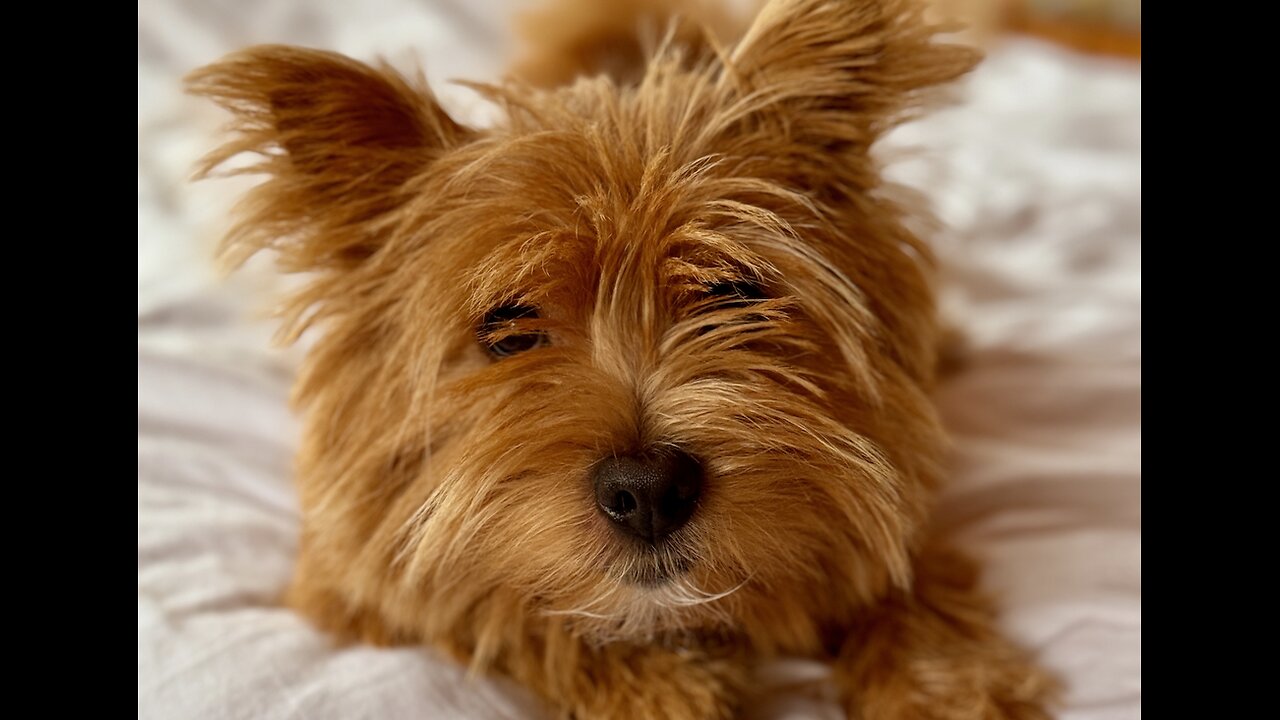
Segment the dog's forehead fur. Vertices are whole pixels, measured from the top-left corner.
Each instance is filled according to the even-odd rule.
[[[705,284],[725,278],[776,278],[780,269],[766,257],[781,239],[795,235],[794,227],[768,206],[783,207],[813,223],[819,219],[803,196],[769,180],[743,173],[742,163],[693,133],[704,125],[693,112],[676,114],[690,127],[678,128],[671,112],[638,103],[638,88],[619,89],[603,80],[583,83],[544,98],[496,88],[490,89],[511,111],[511,120],[437,163],[422,179],[421,204],[406,207],[413,243],[426,246],[433,232],[454,237],[439,253],[473,258],[477,279],[477,311],[512,291],[593,297],[606,277],[608,284],[653,287]],[[698,98],[685,95],[689,108],[697,107]]]

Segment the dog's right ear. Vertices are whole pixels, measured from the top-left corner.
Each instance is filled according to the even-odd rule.
[[[231,159],[246,153],[256,155],[256,163],[229,171],[235,174],[263,174],[269,177],[246,198],[243,218],[224,242],[224,257],[236,265],[261,248],[276,248],[282,269],[296,271],[350,267],[375,252],[386,232],[385,218],[407,199],[406,182],[423,172],[441,153],[466,142],[472,132],[451,120],[420,79],[415,84],[385,65],[375,68],[331,52],[283,46],[258,46],[233,54],[216,63],[194,71],[186,79],[188,92],[210,98],[234,114],[231,139],[204,159],[197,174],[205,177]]]
[[[954,29],[928,21],[925,0],[769,0],[729,56],[723,82],[731,89],[725,117],[740,121],[726,124],[730,141],[753,140],[758,146],[738,151],[754,156],[760,147],[773,156],[787,181],[806,192],[818,193],[841,188],[863,194],[878,182],[876,168],[865,161],[875,140],[926,104],[931,89],[955,80],[973,68],[982,55],[971,47],[936,40],[941,33]]]

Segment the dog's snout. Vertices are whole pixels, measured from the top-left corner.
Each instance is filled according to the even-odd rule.
[[[600,511],[621,530],[653,545],[686,523],[693,514],[702,491],[702,468],[696,459],[682,451],[664,450],[659,453],[608,458],[597,465],[594,471],[595,498]]]

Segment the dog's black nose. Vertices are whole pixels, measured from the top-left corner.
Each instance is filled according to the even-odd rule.
[[[598,507],[620,529],[653,545],[686,523],[694,511],[702,489],[702,468],[692,456],[677,450],[664,450],[655,454],[610,458],[603,461],[594,469],[595,496]]]

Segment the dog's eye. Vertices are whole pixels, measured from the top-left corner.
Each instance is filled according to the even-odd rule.
[[[520,305],[507,305],[495,309],[487,313],[477,335],[493,357],[506,357],[533,349],[545,343],[546,337],[545,333],[539,331],[529,332],[521,330],[518,326],[518,321],[539,318],[536,308]]]
[[[734,305],[744,305],[766,299],[768,296],[760,286],[752,282],[743,280],[716,283],[707,289],[707,298]]]

